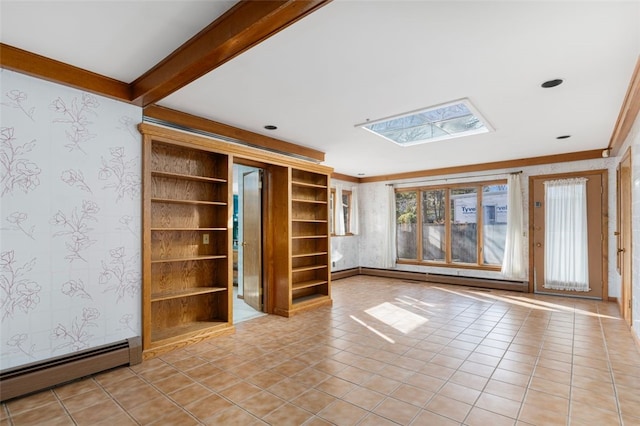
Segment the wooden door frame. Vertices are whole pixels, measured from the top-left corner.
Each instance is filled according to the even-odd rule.
[[[633,275],[632,248],[632,229],[629,229],[628,242],[624,237],[624,232],[625,228],[622,223],[623,215],[623,208],[622,199],[625,194],[622,193],[622,163],[629,160],[629,191],[627,195],[629,196],[628,204],[629,208],[626,212],[625,217],[631,222],[632,220],[632,197],[631,184],[632,163],[631,148],[629,147],[624,154],[617,166],[616,181],[617,196],[616,205],[616,256],[617,270],[621,278],[621,286],[620,299],[618,305],[622,317],[628,325],[632,325],[633,311],[629,305],[632,300],[633,289],[632,280]],[[623,259],[628,253],[619,253],[622,247],[624,241],[624,249],[628,250],[629,262],[624,262]],[[624,279],[626,272],[623,268],[629,268],[628,275],[630,279],[626,288]],[[629,227],[632,228],[632,223]]]
[[[529,194],[529,203],[528,212],[529,222],[528,226],[529,248],[529,280],[528,293],[535,293],[534,280],[534,246],[533,235],[534,229],[533,225],[534,213],[534,197],[533,184],[535,179],[553,179],[579,177],[588,174],[598,174],[601,176],[602,190],[601,197],[602,219],[602,240],[601,244],[602,256],[602,300],[607,301],[609,297],[608,292],[608,227],[609,220],[608,215],[608,169],[597,169],[595,170],[586,170],[574,172],[551,174],[529,176],[528,186]]]
[[[268,170],[271,164],[240,157],[233,157],[233,165],[239,165],[251,167],[262,170],[261,212],[262,218],[262,313],[273,313],[269,310],[271,306],[270,300],[272,291],[268,265],[270,255],[267,251],[267,245],[270,241],[270,235],[267,231],[269,228],[269,222],[271,219],[271,211],[268,207],[267,195],[269,190],[270,183]]]

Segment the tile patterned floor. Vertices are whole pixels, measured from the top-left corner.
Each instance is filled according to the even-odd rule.
[[[236,334],[193,345],[130,368],[120,368],[97,376],[2,404],[0,425],[46,424],[113,425],[140,424],[177,425],[397,425],[640,425],[640,355],[627,327],[619,318],[616,304],[547,296],[536,296],[359,276],[333,282],[334,306],[301,314],[290,319],[267,316],[239,323]]]

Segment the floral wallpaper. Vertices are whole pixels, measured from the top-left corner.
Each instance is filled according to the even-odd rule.
[[[0,340],[1,370],[140,335],[141,245],[141,139],[136,126],[141,120],[142,110],[138,107],[2,69],[0,73],[0,307],[1,329]]]

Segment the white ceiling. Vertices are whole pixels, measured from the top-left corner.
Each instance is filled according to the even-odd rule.
[[[326,152],[326,163],[342,174],[370,176],[606,148],[640,50],[640,1],[387,1],[336,0],[159,102],[158,104]],[[133,81],[225,11],[234,2],[174,1],[1,1],[1,42],[127,82]],[[470,99],[495,129],[492,133],[410,147],[399,147],[353,125],[465,97]],[[539,88],[543,80],[562,78],[565,84],[553,89]],[[276,132],[263,129],[266,124],[278,125]],[[570,139],[556,140],[557,135],[572,135]]]

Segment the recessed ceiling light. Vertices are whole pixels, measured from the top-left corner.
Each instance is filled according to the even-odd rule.
[[[366,174],[364,173],[359,173],[356,175],[360,176],[364,176]]]
[[[546,88],[550,88],[555,87],[563,83],[563,80],[561,79],[555,79],[551,80],[548,80],[541,84],[541,87]]]
[[[560,140],[563,139],[567,139],[571,137],[571,135],[562,135],[557,137],[555,138]]]
[[[266,125],[263,127],[267,130],[276,130],[278,127],[274,125]]]

